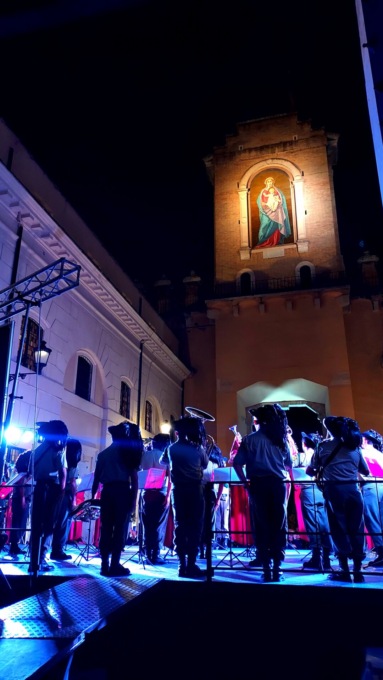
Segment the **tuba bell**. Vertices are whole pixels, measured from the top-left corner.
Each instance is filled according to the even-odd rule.
[[[214,416],[200,409],[194,407],[188,406],[186,408],[185,406],[185,411],[192,417],[200,418],[203,422],[208,421],[214,422],[215,420]]]
[[[185,410],[190,417],[199,418],[204,425],[205,421],[214,422],[215,420],[214,416],[200,409],[190,406],[186,406]],[[205,431],[205,444],[206,452],[209,458],[216,447],[215,439]]]

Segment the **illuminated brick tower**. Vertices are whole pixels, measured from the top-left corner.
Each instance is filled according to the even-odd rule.
[[[227,452],[233,437],[228,428],[235,423],[244,435],[250,426],[247,409],[262,402],[279,402],[286,408],[289,421],[295,432],[312,430],[327,413],[356,417],[362,427],[383,431],[382,313],[380,291],[362,282],[363,268],[374,267],[373,259],[366,255],[361,265],[361,282],[354,289],[346,278],[339,241],[332,173],[337,153],[337,135],[312,129],[309,123],[298,122],[296,116],[290,114],[242,123],[222,147],[216,148],[205,163],[214,186],[215,288],[203,312],[190,312],[187,318],[190,360],[197,373],[185,382],[185,401],[215,414],[217,443]]]

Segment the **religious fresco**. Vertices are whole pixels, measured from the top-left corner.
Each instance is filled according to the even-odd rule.
[[[269,169],[255,176],[250,189],[251,217],[252,239],[252,247],[257,249],[274,247],[287,243],[293,243],[293,234],[291,214],[291,202],[290,183],[286,174],[279,171]]]

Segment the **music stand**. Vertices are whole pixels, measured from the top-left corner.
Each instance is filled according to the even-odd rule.
[[[81,521],[88,523],[88,529],[87,542],[74,561],[74,564],[80,564],[82,559],[89,561],[99,556],[99,550],[92,544],[90,536],[91,534],[91,522],[99,518],[100,514],[100,501],[96,499],[90,499],[92,500],[87,500],[82,503],[73,511],[68,515],[71,517]]]
[[[235,563],[242,566],[246,566],[241,558],[246,557],[251,557],[255,554],[255,550],[253,546],[248,545],[238,554],[233,552],[232,537],[235,533],[239,533],[243,534],[243,532],[233,532],[230,525],[231,521],[232,507],[232,494],[233,484],[242,486],[242,482],[238,476],[235,470],[231,465],[223,468],[218,468],[214,470],[214,483],[228,483],[230,488],[229,499],[229,517],[228,521],[229,525],[229,544],[226,552],[215,566],[217,567],[223,564],[227,564],[227,562],[232,569]]]

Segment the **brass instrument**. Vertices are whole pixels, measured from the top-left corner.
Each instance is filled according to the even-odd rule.
[[[232,461],[234,457],[237,452],[239,445],[242,439],[241,435],[237,429],[237,425],[236,424],[228,428],[234,435],[234,440],[233,440],[229,455],[229,460]]]
[[[200,409],[190,406],[185,407],[185,411],[192,417],[201,419],[204,424],[207,421],[214,422],[215,418],[210,414]],[[209,457],[215,446],[215,442],[214,438],[205,431],[206,443],[205,445],[206,451]]]
[[[210,414],[200,409],[195,408],[193,407],[187,406],[186,408],[185,406],[185,411],[192,417],[196,417],[202,419],[203,422],[208,421],[214,422],[215,418]]]
[[[209,458],[210,458],[210,455],[215,445],[215,441],[213,437],[210,435],[206,433],[206,451]]]
[[[84,501],[68,513],[68,518],[75,518],[76,520],[80,520],[84,522],[88,522],[99,518],[100,514],[101,506],[101,501],[98,499],[90,499]]]

